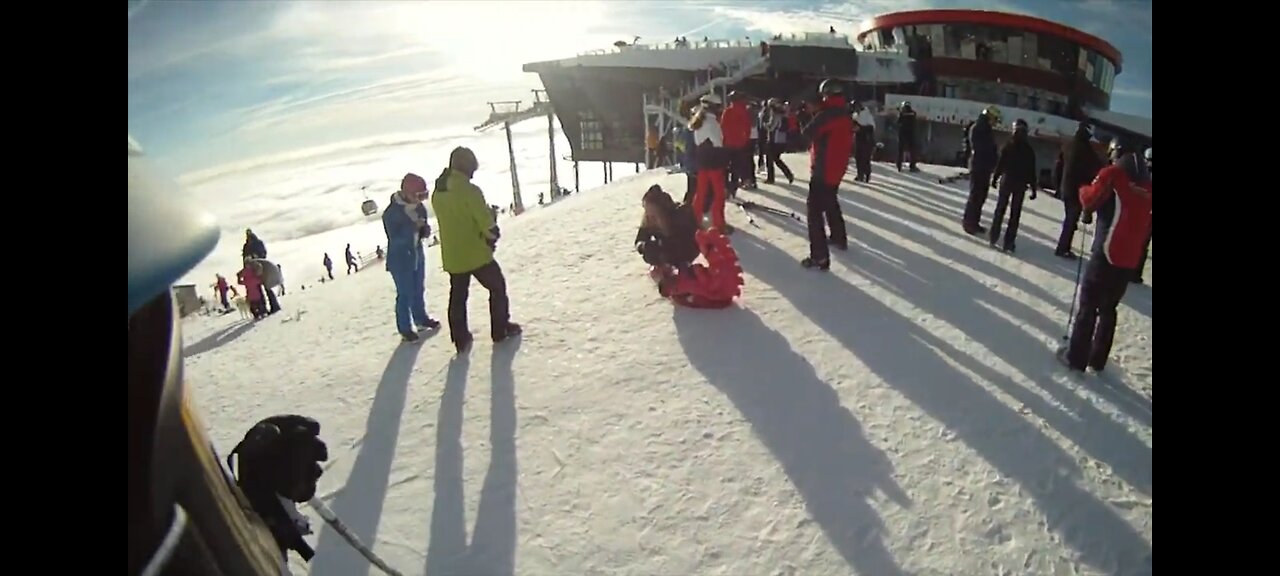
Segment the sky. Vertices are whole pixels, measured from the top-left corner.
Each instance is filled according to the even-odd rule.
[[[1113,111],[1151,116],[1152,17],[1150,1],[998,0],[990,3],[941,0],[868,0],[838,3],[787,0],[719,2],[617,1],[596,2],[425,2],[331,1],[277,2],[131,1],[129,24],[129,132],[166,171],[194,178],[289,155],[305,155],[343,142],[415,139],[434,130],[478,124],[488,114],[486,100],[531,99],[529,90],[540,87],[536,75],[520,71],[522,63],[565,57],[639,36],[642,42],[665,42],[679,35],[719,38],[763,37],[777,33],[836,30],[853,34],[867,17],[887,12],[924,8],[980,8],[1032,14],[1082,29],[1117,45],[1126,60],[1112,96]]]

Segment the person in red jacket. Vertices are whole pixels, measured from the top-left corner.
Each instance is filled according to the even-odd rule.
[[[1091,184],[1080,187],[1079,194],[1083,211],[1097,213],[1096,232],[1087,269],[1080,290],[1080,303],[1071,331],[1068,346],[1058,350],[1058,359],[1071,370],[1082,371],[1088,366],[1096,371],[1104,370],[1112,345],[1117,319],[1117,308],[1139,263],[1145,243],[1151,229],[1152,187],[1150,175],[1144,163],[1137,159],[1134,148],[1116,139],[1109,150],[1113,163],[1101,170]]]
[[[742,93],[734,91],[729,94],[730,103],[724,110],[720,118],[724,146],[729,155],[730,165],[730,184],[728,190],[729,196],[735,196],[738,188],[754,189],[756,186],[754,168],[752,164],[752,155],[750,135],[753,120]]]
[[[803,130],[803,136],[810,142],[811,172],[807,208],[810,249],[809,256],[800,261],[804,268],[826,270],[830,267],[829,245],[847,251],[847,233],[837,195],[839,185],[847,170],[853,146],[853,122],[848,112],[842,85],[836,80],[826,79],[819,86],[822,101],[814,118]],[[825,233],[824,218],[830,229],[830,238]]]

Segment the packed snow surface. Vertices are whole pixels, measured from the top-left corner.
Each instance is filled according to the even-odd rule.
[[[656,182],[681,197],[685,176],[652,170],[504,221],[497,257],[508,277],[514,317],[526,330],[522,338],[495,346],[488,342],[487,293],[473,283],[469,318],[478,343],[467,358],[455,359],[446,329],[419,345],[402,345],[394,329],[392,280],[379,264],[323,285],[292,279],[281,313],[253,324],[228,316],[191,318],[184,323],[187,371],[218,447],[225,453],[257,419],[281,412],[317,417],[332,455],[320,484],[323,497],[355,533],[404,574],[814,575],[841,574],[1148,574],[1152,563],[1151,261],[1144,285],[1131,285],[1124,300],[1111,364],[1104,375],[1069,375],[1055,360],[1073,293],[1077,264],[1052,256],[1063,205],[1047,194],[1026,203],[1016,257],[999,252],[960,231],[966,183],[937,184],[952,168],[925,166],[921,174],[900,173],[878,162],[870,185],[845,180],[840,196],[851,239],[848,253],[835,252],[830,273],[808,272],[797,265],[808,244],[799,222],[756,212],[754,227],[737,207],[727,211],[745,274],[744,297],[731,309],[706,311],[676,308],[658,295],[633,245],[643,191]],[[293,558],[294,573],[340,576],[380,573],[304,506],[318,532],[312,564]],[[740,197],[804,215],[804,177],[795,184],[765,185]],[[428,311],[443,322],[448,290],[435,247],[429,251]],[[785,157],[804,176],[807,157]],[[982,223],[989,224],[994,190]]]

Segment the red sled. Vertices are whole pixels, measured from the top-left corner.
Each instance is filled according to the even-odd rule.
[[[682,306],[694,308],[716,309],[730,306],[735,298],[741,295],[741,288],[743,284],[742,269],[736,253],[726,236],[715,230],[700,230],[694,235],[700,251],[707,264],[694,264],[682,272],[671,266],[651,266],[650,277],[657,283],[659,294]]]

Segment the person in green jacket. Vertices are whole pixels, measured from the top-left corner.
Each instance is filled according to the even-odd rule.
[[[481,189],[470,181],[479,166],[473,151],[465,147],[457,147],[450,154],[449,165],[436,180],[432,203],[437,220],[443,268],[450,276],[450,294],[448,310],[448,320],[451,336],[459,354],[467,352],[474,338],[468,328],[467,304],[472,276],[490,293],[491,336],[495,344],[521,333],[521,326],[510,321],[509,302],[504,275],[493,255],[500,233]]]

